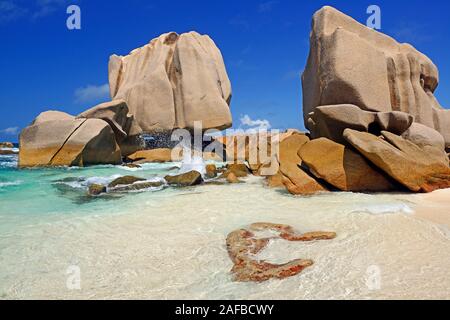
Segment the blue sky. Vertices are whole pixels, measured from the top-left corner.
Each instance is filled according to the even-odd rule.
[[[76,114],[100,102],[108,100],[107,71],[109,56],[114,53],[124,55],[162,33],[172,31],[180,33],[193,30],[210,35],[221,49],[233,87],[232,110],[235,128],[242,126],[241,117],[247,125],[259,120],[276,128],[303,128],[301,109],[301,84],[299,76],[305,65],[309,48],[308,40],[312,14],[324,5],[331,5],[362,22],[367,20],[366,8],[374,3],[382,9],[382,31],[402,42],[409,42],[432,59],[440,70],[440,85],[436,94],[442,105],[450,108],[450,4],[446,1],[379,1],[309,1],[287,0],[170,1],[134,0],[121,1],[103,0],[0,0],[0,26],[1,56],[0,99],[2,114],[0,118],[0,140],[17,141],[17,132],[28,124],[42,111],[56,109]],[[66,28],[66,7],[71,4],[79,4],[82,15],[82,29],[71,31]]]

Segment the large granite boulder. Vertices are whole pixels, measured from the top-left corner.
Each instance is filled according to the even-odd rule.
[[[80,114],[77,118],[96,119],[101,119],[107,122],[113,130],[117,141],[121,149],[122,155],[127,156],[143,148],[140,137],[142,130],[135,119],[133,115],[129,113],[129,109],[125,101],[120,99],[100,104],[89,109]]]
[[[312,138],[317,138],[324,137],[344,145],[346,141],[343,137],[344,130],[348,128],[360,131],[371,132],[369,133],[378,134],[382,131],[388,131],[400,135],[407,131],[414,121],[414,117],[406,113],[397,111],[387,112],[373,112],[363,110],[357,106],[349,104],[335,105],[317,107],[308,120]]]
[[[182,160],[183,149],[176,148],[178,149],[160,148],[158,149],[144,150],[140,150],[126,157],[130,160],[134,162],[145,163],[156,163],[173,162]]]
[[[414,192],[431,192],[438,189],[446,188],[450,188],[450,168],[448,164],[448,160],[439,148],[429,146],[425,149],[420,147],[412,142],[394,134],[384,131],[382,133],[382,138],[369,133],[356,131],[348,128],[344,133],[344,137],[366,158],[391,177],[409,189]]]
[[[299,155],[304,164],[308,167],[310,171],[316,178],[325,180],[330,184],[342,191],[365,192],[377,192],[394,190],[396,188],[387,177],[378,170],[377,170],[361,155],[347,147],[325,138],[319,138],[306,143],[299,151]]]
[[[77,166],[101,164],[120,164],[122,160],[120,149],[116,142],[115,136],[113,131],[106,121],[98,119],[76,119],[67,114],[61,113],[46,112],[42,114],[28,127],[21,132],[20,137],[19,167],[52,166]]]
[[[431,146],[438,148],[440,150],[445,150],[445,142],[443,137],[440,133],[433,129],[421,124],[417,123],[413,123],[409,129],[402,134],[402,137],[414,143],[420,147],[425,148]]]
[[[172,32],[162,35],[152,40],[149,44],[134,50],[128,56],[111,56],[109,64],[109,81],[112,100],[121,99],[126,101],[130,110],[145,133],[169,132],[175,128],[194,128],[194,121],[202,121],[203,129],[224,129],[231,126],[232,120],[229,106],[231,99],[231,85],[227,75],[221,53],[212,40],[206,35],[201,35],[195,32],[180,34]]]
[[[71,120],[75,119],[75,117],[71,115],[61,111],[52,110],[48,110],[39,114],[33,121],[31,124],[33,125],[37,125],[41,124],[45,122],[61,120]]]
[[[280,142],[278,159],[280,164],[279,169],[280,173],[283,175],[282,179],[283,183],[291,194],[298,195],[309,195],[321,192],[327,191],[327,189],[315,179],[307,174],[301,167],[302,161],[298,154],[301,147],[310,141],[306,135],[298,134],[294,134]]]
[[[442,108],[434,95],[439,82],[438,69],[429,58],[408,44],[400,44],[390,37],[369,28],[331,7],[324,7],[314,15],[310,40],[311,47],[307,65],[302,77],[304,118],[305,124],[315,136],[320,136],[315,131],[313,114],[318,106],[352,104],[366,111],[381,112],[399,111],[411,114],[417,122],[434,129],[443,135],[447,147],[450,147],[450,111]]]

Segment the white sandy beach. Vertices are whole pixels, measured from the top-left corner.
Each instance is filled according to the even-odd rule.
[[[295,197],[285,193],[263,187],[259,178],[249,178],[245,184],[203,186],[176,191],[168,190],[127,196],[120,201],[120,206],[108,206],[108,213],[100,202],[90,214],[65,213],[62,219],[58,214],[46,219],[33,219],[0,233],[0,295],[6,299],[24,298],[53,299],[112,299],[125,298],[148,299],[444,299],[450,298],[450,280],[448,276],[450,265],[450,229],[443,227],[450,189],[429,195],[372,195],[348,193],[336,193],[307,197]],[[225,247],[227,233],[255,222],[269,222],[289,224],[301,231],[335,231],[338,235],[335,240],[305,244],[275,241],[259,257],[280,264],[296,258],[311,258],[316,263],[297,276],[283,280],[273,280],[262,283],[232,283],[230,272],[232,265]],[[71,290],[67,288],[68,270],[72,266],[80,267],[81,290]]]
[[[450,189],[443,190],[439,190],[429,194],[421,194],[416,196],[417,200],[417,205],[415,208],[415,216],[420,217],[418,218],[426,219],[434,223],[440,224],[450,228]]]

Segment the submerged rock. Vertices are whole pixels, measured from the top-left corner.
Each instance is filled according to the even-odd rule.
[[[158,188],[163,186],[165,182],[159,181],[147,181],[143,182],[137,182],[132,184],[126,185],[120,185],[110,190],[112,192],[122,192],[137,191],[154,188]]]
[[[133,169],[138,169],[143,167],[137,164],[131,163],[127,163],[122,165],[125,167],[127,167]]]
[[[328,240],[336,238],[336,234],[332,232],[315,232],[303,234],[297,234],[290,226],[270,223],[257,223],[252,225],[247,229],[243,229],[237,230],[229,234],[226,241],[228,253],[234,265],[231,271],[233,275],[234,281],[245,282],[262,282],[273,278],[282,279],[296,275],[303,271],[304,269],[313,265],[313,261],[308,259],[297,259],[281,265],[272,264],[265,261],[256,260],[254,256],[263,250],[272,239],[284,239],[288,241],[303,241]],[[256,232],[270,231],[278,233],[278,236],[267,238],[257,238]]]
[[[130,185],[137,182],[143,181],[147,180],[142,178],[131,176],[122,176],[124,177],[120,177],[112,181],[108,186],[108,188],[113,188],[120,185],[122,186],[126,185]]]
[[[88,191],[89,195],[96,196],[107,192],[107,190],[106,186],[99,184],[91,184],[89,187]]]
[[[167,182],[170,185],[174,185],[183,187],[190,186],[198,185],[202,183],[203,179],[201,173],[200,173],[196,171],[192,171],[178,175],[172,176],[168,175],[164,178]]]

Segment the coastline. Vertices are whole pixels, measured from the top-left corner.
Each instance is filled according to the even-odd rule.
[[[185,189],[166,189],[161,191],[128,194],[119,200],[104,198],[72,207],[68,210],[54,213],[45,218],[38,212],[24,221],[21,212],[16,215],[17,221],[10,215],[0,216],[5,227],[0,232],[0,277],[0,299],[128,299],[132,298],[163,299],[363,299],[416,299],[425,297],[442,299],[448,297],[447,261],[450,261],[448,235],[439,231],[437,225],[416,218],[409,209],[423,202],[424,210],[434,206],[433,200],[425,202],[420,195],[333,193],[308,197],[296,196],[264,187],[261,178],[248,177],[243,184],[198,186]],[[313,259],[314,265],[297,276],[278,281],[269,281],[261,283],[233,283],[230,274],[232,263],[226,251],[225,242],[228,233],[256,222],[272,222],[289,224],[300,232],[320,230],[337,232],[337,238],[331,242],[299,243],[274,241],[257,257],[275,263],[281,263],[298,258]],[[69,290],[66,286],[68,267],[79,266],[81,273],[81,290]],[[370,288],[367,282],[374,269],[381,272],[381,288]],[[54,171],[60,174],[90,176],[93,172],[88,169]],[[98,175],[110,175],[106,168],[95,168]],[[52,173],[47,170],[34,172],[44,175]]]

